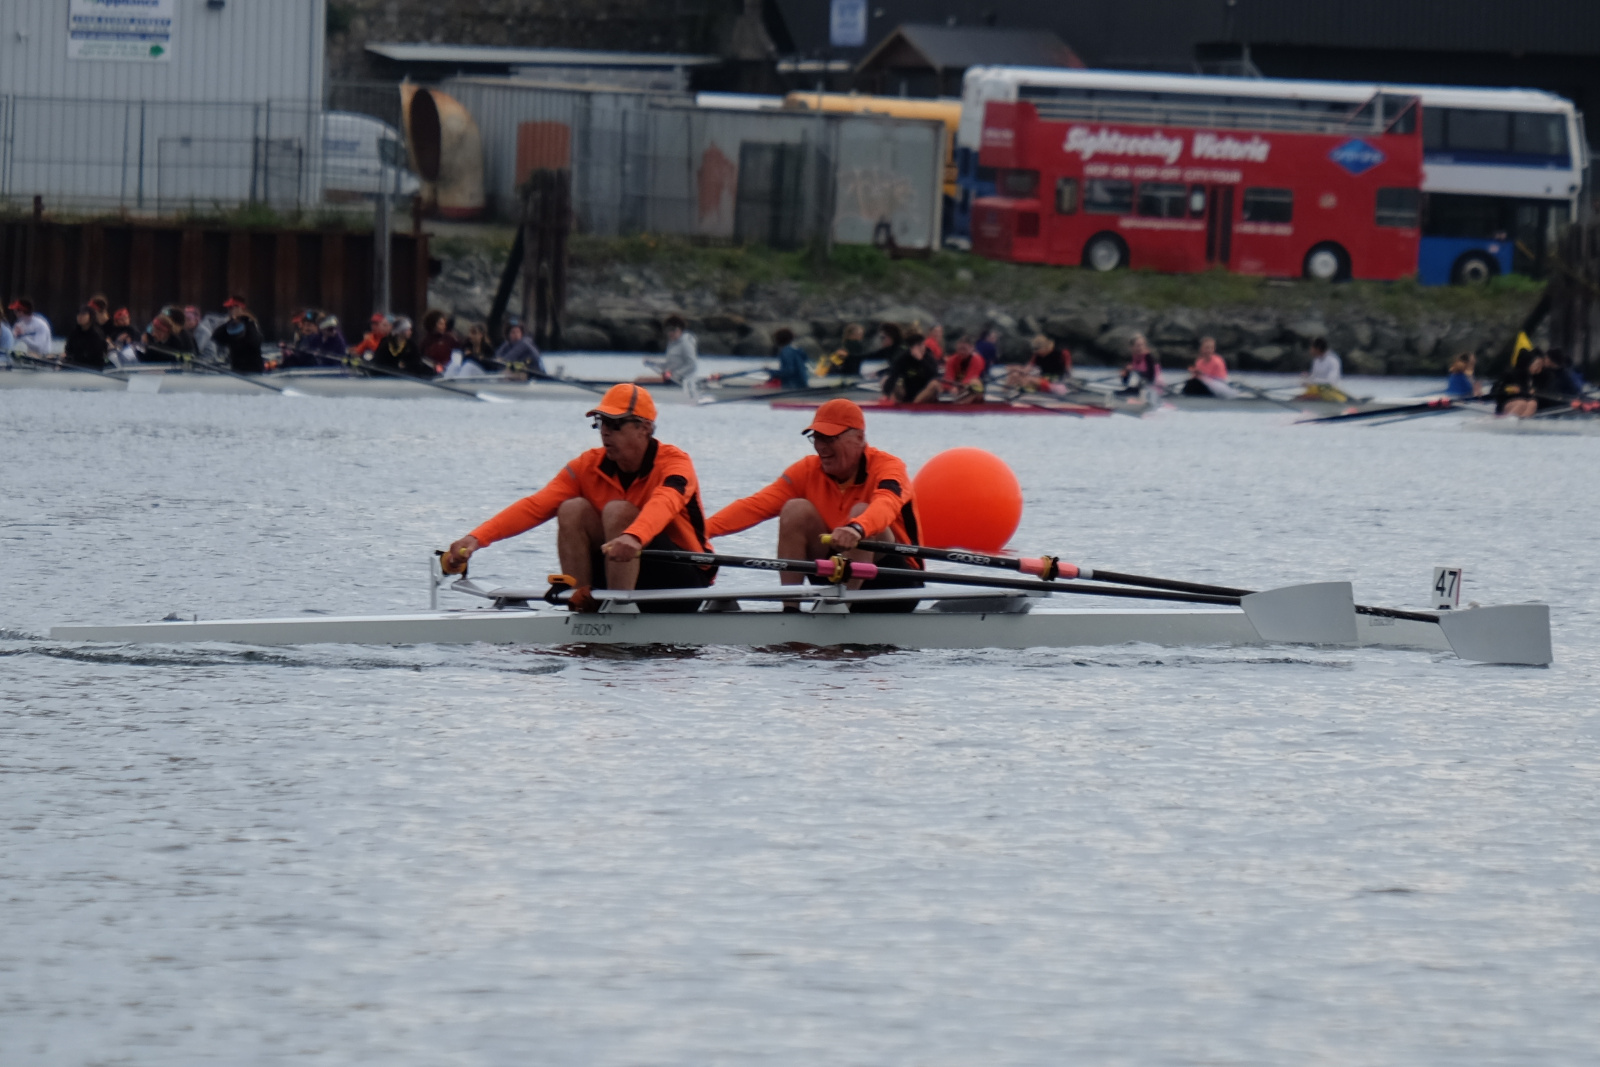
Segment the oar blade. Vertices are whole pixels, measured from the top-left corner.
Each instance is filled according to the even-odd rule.
[[[1358,641],[1352,585],[1348,582],[1324,582],[1278,588],[1241,597],[1240,606],[1264,642],[1321,645],[1355,645]]]
[[[1454,652],[1461,659],[1493,664],[1547,665],[1553,661],[1548,604],[1526,603],[1439,612],[1439,625]]]

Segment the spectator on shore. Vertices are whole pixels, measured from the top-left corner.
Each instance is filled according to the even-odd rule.
[[[525,336],[525,330],[519,318],[508,318],[504,341],[494,353],[493,361],[504,369],[525,373],[535,377],[546,377],[540,352],[530,339]]]
[[[769,377],[769,382],[774,383],[782,390],[804,390],[809,384],[808,363],[804,350],[794,343],[794,332],[786,327],[775,331],[774,341],[777,346],[778,369]]]
[[[236,374],[262,374],[265,368],[262,353],[263,340],[259,326],[241,295],[234,295],[223,303],[230,317],[214,332],[213,339],[220,354],[226,355],[230,367]]]
[[[1121,374],[1122,388],[1117,395],[1130,397],[1139,395],[1147,387],[1157,398],[1163,394],[1159,357],[1151,350],[1143,333],[1134,333],[1128,341],[1129,359]]]
[[[1480,395],[1481,387],[1475,376],[1476,354],[1468,352],[1458,355],[1449,366],[1447,381],[1444,392],[1448,397],[1475,397]]]
[[[86,304],[77,311],[74,325],[67,338],[64,353],[64,362],[71,365],[98,371],[104,367],[106,362],[106,340],[95,320],[95,310],[92,305]]]
[[[53,347],[53,333],[51,325],[46,317],[36,311],[30,298],[22,297],[13,301],[8,308],[14,315],[12,329],[15,345],[36,356],[51,356]]]
[[[1013,366],[1008,369],[1005,381],[1006,387],[1012,390],[1066,392],[1064,384],[1072,375],[1072,358],[1070,350],[1058,344],[1045,334],[1038,334],[1032,339],[1030,358],[1026,364]]]
[[[859,377],[861,373],[861,363],[866,354],[864,339],[864,327],[859,323],[850,323],[844,327],[840,346],[833,352],[821,358],[816,367],[817,377]]]
[[[1305,390],[1298,398],[1304,400],[1322,400],[1337,403],[1346,403],[1351,399],[1340,387],[1342,376],[1342,362],[1338,354],[1330,349],[1325,338],[1318,337],[1312,340],[1310,347],[1313,358],[1310,370],[1306,372],[1307,384]]]

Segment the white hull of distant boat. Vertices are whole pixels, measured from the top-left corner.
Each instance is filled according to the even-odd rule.
[[[475,591],[505,606],[411,614],[157,622],[117,625],[69,625],[52,628],[52,639],[118,643],[232,642],[259,645],[334,643],[381,645],[495,643],[553,646],[576,644],[695,646],[889,646],[908,649],[981,648],[1068,648],[1142,643],[1168,647],[1306,644],[1332,647],[1374,647],[1449,652],[1482,662],[1544,664],[1552,661],[1548,606],[1527,604],[1441,612],[1435,621],[1362,614],[1354,607],[1349,583],[1322,583],[1252,594],[1238,607],[1027,609],[1045,599],[1037,595],[994,592],[919,594],[934,607],[892,614],[853,612],[851,606],[909,597],[902,591],[850,592],[805,589],[725,591],[692,590],[596,591],[604,610],[586,615],[530,602],[533,594],[509,590]],[[641,613],[652,601],[704,599],[708,610]],[[741,606],[776,600],[802,600],[808,610],[790,612]]]

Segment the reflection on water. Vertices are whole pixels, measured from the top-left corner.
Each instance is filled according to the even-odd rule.
[[[1139,420],[875,418],[871,438],[915,463],[951,444],[981,444],[1013,463],[1029,497],[1018,547],[1123,570],[1254,586],[1350,576],[1362,601],[1418,607],[1434,563],[1464,564],[1472,600],[1553,602],[1557,663],[1546,671],[1474,667],[1440,654],[1279,649],[898,650],[110,647],[61,645],[43,637],[53,622],[406,610],[424,606],[426,554],[545,479],[591,438],[580,403],[489,404],[0,393],[5,568],[0,598],[0,1063],[551,1063],[1585,1063],[1599,1040],[1595,708],[1597,652],[1595,442],[1464,434],[1433,421],[1376,430],[1293,427],[1277,416],[1175,415]],[[709,507],[764,484],[801,452],[803,412],[666,409],[660,432],[695,455]],[[553,569],[552,538],[536,533],[478,556],[483,577],[524,584]],[[768,530],[723,541],[731,552],[770,549]]]

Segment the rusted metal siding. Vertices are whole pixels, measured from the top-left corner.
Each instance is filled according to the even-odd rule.
[[[10,297],[28,295],[61,333],[65,331],[79,305],[96,292],[105,294],[113,307],[128,306],[136,325],[148,322],[163,306],[193,304],[214,312],[232,292],[244,295],[269,337],[285,336],[293,315],[312,306],[338,315],[350,340],[355,340],[373,310],[373,238],[370,232],[234,229],[182,224],[54,223],[43,221],[0,222],[0,292]],[[393,237],[391,307],[397,313],[419,318],[427,303],[428,237],[398,234]]]

